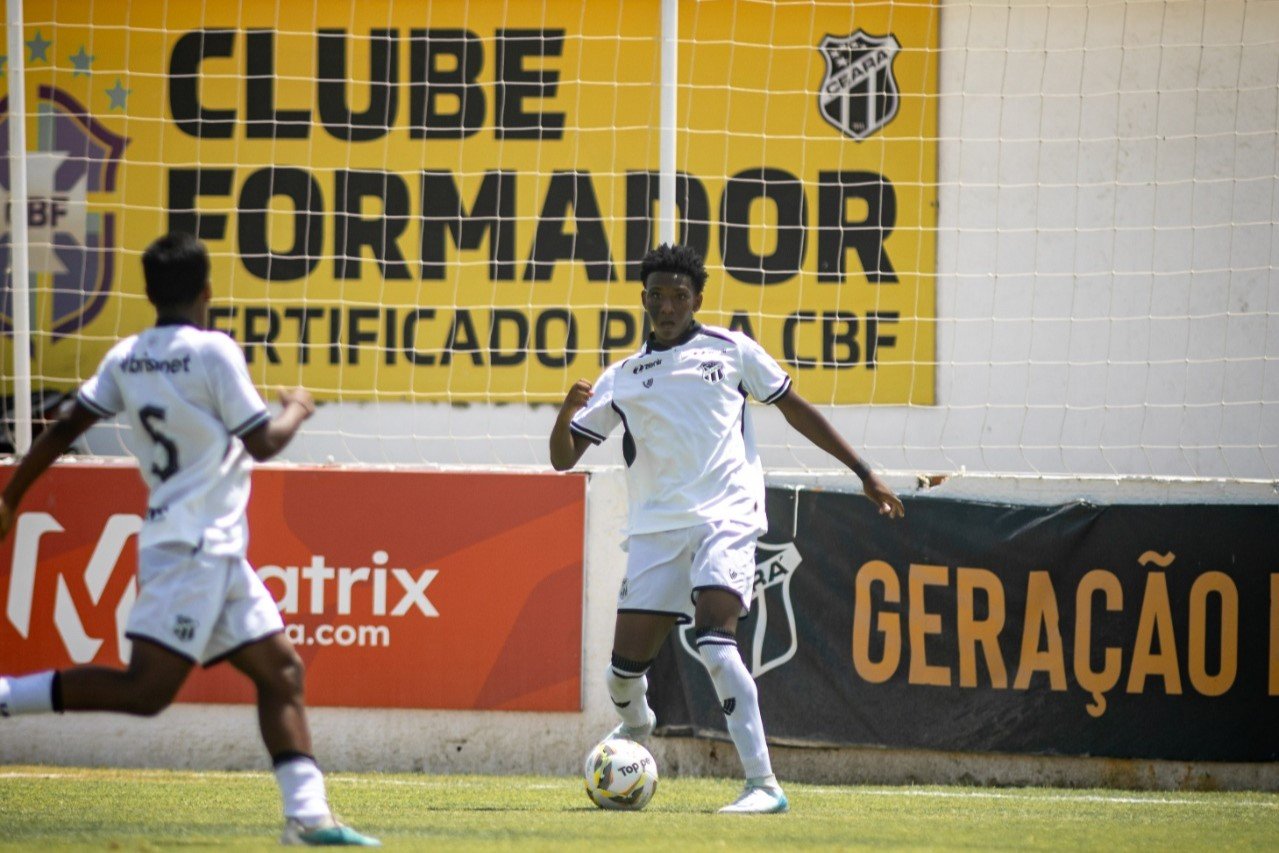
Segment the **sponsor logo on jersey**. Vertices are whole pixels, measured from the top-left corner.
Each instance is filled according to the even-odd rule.
[[[795,611],[791,593],[791,583],[802,559],[793,542],[777,543],[757,542],[751,608],[749,614],[739,621],[737,641],[745,663],[755,678],[785,664],[795,656],[798,646]],[[693,629],[691,625],[679,630],[678,635],[684,650],[695,658],[700,658],[692,641]]]
[[[703,362],[698,366],[703,380],[711,384],[715,384],[722,380],[724,373],[724,366],[722,362],[712,360]]]
[[[82,328],[100,313],[112,288],[119,236],[115,213],[91,208],[90,198],[99,205],[107,195],[116,192],[122,155],[130,140],[112,132],[71,95],[55,86],[39,85],[32,110],[36,115],[36,148],[27,155],[29,269],[32,277],[48,279],[41,287],[50,294],[51,332],[55,341]],[[0,269],[10,268],[10,221],[8,215],[0,219]],[[12,293],[6,280],[0,299],[0,331],[12,329]],[[0,169],[0,209],[9,210],[10,171]],[[9,159],[8,134],[0,133],[0,159]]]
[[[628,582],[626,578],[624,578],[620,587],[618,598],[619,603],[627,598],[629,593]]]
[[[645,388],[651,388],[654,383],[655,379],[651,377],[642,381],[642,383]]]
[[[662,359],[659,358],[653,361],[639,364],[632,369],[632,374],[637,375],[643,372],[654,368],[662,364]]]
[[[860,29],[844,37],[825,36],[818,47],[826,63],[826,74],[819,88],[818,99],[819,112],[826,121],[852,139],[861,141],[885,127],[897,115],[900,104],[899,88],[893,70],[893,61],[902,48],[895,35],[872,36]]]

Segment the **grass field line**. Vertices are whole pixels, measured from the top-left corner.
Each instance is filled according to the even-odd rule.
[[[957,791],[925,790],[906,788],[886,789],[857,789],[851,792],[857,795],[902,797],[906,796],[944,798],[978,799],[1039,800],[1053,799],[1065,801],[1125,804],[1186,805],[1212,805],[1209,799],[1190,796],[1173,798],[1161,797],[1144,797],[1117,795],[1079,794],[1064,792],[1030,792],[1022,793],[1007,791]],[[805,789],[806,794],[839,794],[847,796],[850,792],[850,788],[813,786]],[[1279,809],[1279,799],[1272,801],[1241,800],[1231,805]]]
[[[1188,794],[1176,797],[1090,794],[1036,789],[1024,791],[990,791],[902,788],[859,788],[855,786],[834,786],[804,785],[804,794],[852,796],[904,797],[1038,801],[1051,800],[1105,804],[1186,806],[1191,805],[1215,805],[1211,797]],[[341,784],[435,788],[487,787],[492,782],[484,778],[459,777],[412,779],[338,773],[325,776],[329,781]],[[173,771],[149,768],[120,771],[144,777],[162,774],[170,777],[169,782],[180,781],[184,777],[194,781],[209,779],[245,778],[255,776],[269,776],[266,772],[246,771]],[[45,779],[99,781],[101,770],[80,771],[0,771],[0,779]],[[1279,810],[1279,798],[1272,800],[1239,800],[1230,805]],[[525,788],[553,790],[561,784],[533,783]]]

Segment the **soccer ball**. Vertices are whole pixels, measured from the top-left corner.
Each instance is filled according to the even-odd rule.
[[[611,810],[638,810],[644,808],[652,798],[656,788],[658,776],[655,760],[645,747],[629,739],[611,738],[600,742],[587,754],[584,767],[585,789],[588,796],[598,807]]]

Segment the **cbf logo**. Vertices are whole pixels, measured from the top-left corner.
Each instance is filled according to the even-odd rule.
[[[704,361],[699,366],[701,376],[706,383],[715,384],[722,380],[724,373],[724,365],[718,361]]]
[[[886,126],[897,114],[900,102],[898,86],[893,71],[893,60],[902,47],[894,35],[872,36],[860,29],[846,37],[825,36],[819,47],[828,68],[818,96],[819,110],[824,119],[847,136],[859,142]]]
[[[738,640],[745,663],[755,678],[785,664],[795,656],[798,646],[795,612],[791,594],[791,584],[802,558],[793,542],[779,543],[757,542],[751,611],[738,624]],[[687,653],[696,659],[701,660],[693,643],[693,626],[689,625],[679,631],[680,642]]]
[[[112,288],[117,244],[119,237],[114,213],[90,209],[87,197],[116,192],[119,167],[128,140],[111,132],[72,96],[55,86],[39,85],[34,106],[38,119],[34,150],[27,153],[29,262],[33,293],[38,282],[51,294],[51,332],[55,340],[82,328],[100,313]],[[0,101],[0,210],[5,211],[0,226],[0,269],[9,269],[12,220],[8,128],[8,99]],[[6,276],[0,298],[0,331],[12,330],[12,296]]]

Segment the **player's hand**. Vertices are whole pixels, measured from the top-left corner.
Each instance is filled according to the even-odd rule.
[[[586,406],[593,393],[593,385],[585,379],[578,379],[569,390],[561,407],[561,415],[571,415]]]
[[[314,414],[316,406],[313,396],[304,388],[299,386],[292,389],[279,388],[278,394],[281,404],[286,407],[291,404],[296,404],[302,407],[307,418]]]
[[[871,472],[863,481],[863,492],[878,508],[879,514],[891,518],[899,518],[904,517],[904,507],[900,499],[875,473]]]
[[[14,511],[7,502],[0,498],[0,540],[6,538],[14,523]]]

